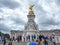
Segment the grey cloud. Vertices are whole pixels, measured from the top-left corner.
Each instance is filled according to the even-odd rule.
[[[53,19],[44,19],[44,21],[40,22],[40,25],[46,27],[51,26],[51,25],[55,26],[60,24],[60,22],[57,22]]]
[[[41,25],[43,28],[46,27],[53,25],[53,26],[58,25],[60,24],[60,22],[56,22],[53,18],[51,19],[50,19],[46,16],[43,15],[46,15],[47,13],[40,4],[38,5],[37,3],[35,6],[35,9],[38,16],[39,14],[38,19],[39,20],[37,20],[40,26]],[[52,2],[54,1],[50,0],[52,1],[47,0],[47,2],[51,3]],[[42,14],[43,16],[41,16]],[[54,16],[53,15],[53,17],[54,17]],[[42,18],[41,19],[41,17],[42,17]]]
[[[0,24],[0,30],[3,31],[9,31],[11,28],[4,24]]]
[[[35,8],[35,13],[38,15],[45,15],[47,13],[44,9],[43,11],[43,7],[40,5],[36,4],[34,8]],[[36,13],[36,11],[37,11],[37,12]]]
[[[55,0],[56,3],[59,7],[60,5],[60,0]]]
[[[31,5],[32,4],[36,5],[39,1],[40,0],[28,0],[29,4]]]
[[[1,8],[0,10],[1,14],[3,11]]]
[[[40,26],[39,25],[39,29],[43,30],[44,28],[44,30],[47,29],[48,29],[48,27]]]
[[[17,16],[15,17],[10,17],[11,20],[15,22],[13,23],[20,25],[24,25],[25,24],[24,20]]]
[[[0,18],[0,21],[4,21],[4,18]]]
[[[20,6],[18,2],[11,0],[0,0],[0,6],[1,8],[4,7],[2,8],[7,7],[11,9],[14,9]]]
[[[22,19],[16,18],[18,19],[13,18],[12,20],[16,23],[14,24],[24,25],[25,23]]]
[[[48,4],[50,4],[55,1],[53,0],[46,0],[47,5]]]
[[[0,21],[4,20],[2,19],[4,18],[0,18]]]

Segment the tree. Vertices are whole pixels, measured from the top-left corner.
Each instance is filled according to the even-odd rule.
[[[1,33],[0,31],[0,35],[1,37]]]
[[[4,33],[0,32],[0,36],[4,36]]]
[[[0,31],[0,36],[3,36],[9,39],[10,37],[11,36],[7,33],[5,34],[1,32]]]
[[[9,39],[10,37],[10,35],[8,34],[4,34],[5,37]]]

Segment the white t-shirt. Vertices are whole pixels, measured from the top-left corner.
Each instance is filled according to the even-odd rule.
[[[56,42],[55,38],[51,40],[53,41],[51,42]]]

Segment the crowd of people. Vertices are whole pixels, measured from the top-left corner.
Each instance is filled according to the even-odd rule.
[[[49,43],[49,41],[54,43],[52,44],[55,45],[56,45],[55,38],[54,34],[53,36],[49,36],[39,35],[37,39],[34,38],[30,41],[28,41],[27,45],[49,45],[48,41]],[[2,41],[3,41],[3,45],[6,45],[6,38],[4,37]],[[8,45],[12,45],[12,40],[10,38]],[[34,37],[35,37],[35,36],[34,35]],[[14,39],[14,38],[13,37],[13,39]],[[27,37],[27,39],[28,39],[28,38]],[[30,38],[29,37],[29,39],[30,39]]]
[[[33,39],[32,41],[27,43],[27,45],[49,45],[48,42],[50,41],[54,44],[52,45],[56,45],[55,38],[55,36],[50,36],[50,37],[42,35],[39,35],[39,38],[37,40]]]

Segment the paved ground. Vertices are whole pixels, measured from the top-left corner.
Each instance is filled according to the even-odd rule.
[[[27,42],[18,42],[20,43],[16,42],[11,43],[14,45],[27,45]],[[53,45],[50,41],[49,44],[49,45]],[[2,44],[0,43],[0,45],[4,45]],[[5,44],[8,45],[8,43]],[[60,44],[56,44],[59,45],[60,45]]]
[[[27,42],[18,42],[20,43],[16,42],[12,42],[12,45],[27,45]],[[0,45],[3,45],[1,42]],[[8,45],[8,43],[5,44]]]

